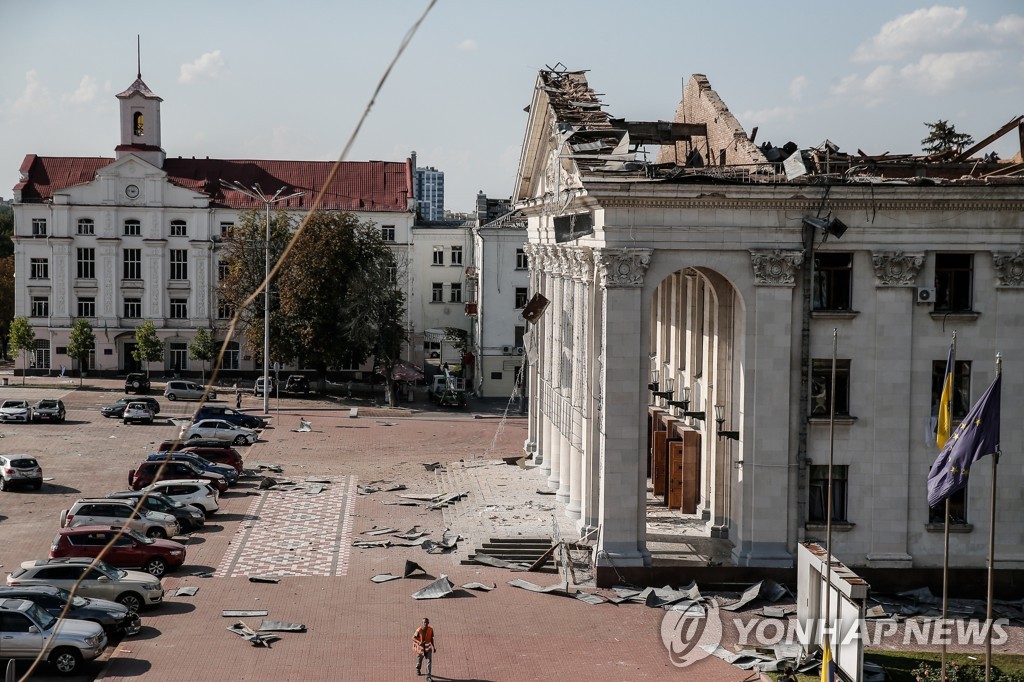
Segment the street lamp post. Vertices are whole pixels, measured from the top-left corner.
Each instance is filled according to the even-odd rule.
[[[269,414],[269,333],[270,311],[270,254],[269,250],[270,234],[270,205],[301,196],[305,192],[297,192],[282,196],[285,186],[280,187],[273,195],[269,195],[263,191],[257,182],[251,188],[243,185],[238,181],[229,182],[220,180],[224,188],[239,192],[264,204],[266,217],[264,250],[265,260],[264,303],[263,383],[263,406],[264,414]]]

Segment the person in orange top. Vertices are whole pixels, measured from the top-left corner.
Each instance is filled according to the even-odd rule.
[[[424,658],[426,661],[426,672],[427,682],[431,682],[432,666],[432,655],[436,650],[436,646],[433,628],[430,626],[428,618],[424,618],[421,626],[417,628],[413,636],[414,646],[414,651],[417,655],[416,674],[421,675],[421,668]]]

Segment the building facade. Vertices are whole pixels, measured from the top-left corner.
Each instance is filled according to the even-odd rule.
[[[1024,430],[1019,414],[1024,372],[1024,182],[971,159],[956,163],[842,157],[831,150],[800,150],[780,161],[768,161],[701,74],[690,78],[674,122],[630,122],[607,115],[582,72],[541,71],[534,91],[513,200],[528,221],[529,293],[542,293],[551,304],[527,331],[530,441],[548,486],[554,488],[582,533],[594,533],[598,567],[649,566],[645,514],[649,485],[661,502],[704,521],[704,534],[732,542],[732,562],[742,566],[792,566],[798,542],[824,538],[828,459],[832,452],[834,552],[847,565],[892,568],[941,566],[943,531],[926,502],[926,475],[938,452],[930,429],[953,330],[957,330],[956,420],[993,380],[995,352],[1003,355],[1002,452],[1020,452]],[[969,493],[961,499],[951,544],[953,566],[983,567],[988,543],[991,459],[974,466]],[[1024,482],[1024,467],[1004,457],[999,470],[999,560],[1004,568],[1024,567],[1024,502],[1015,492]],[[647,143],[661,145],[659,164],[647,164],[634,152]],[[834,392],[831,381],[834,346],[838,373]]]
[[[420,220],[428,222],[442,221],[446,219],[445,208],[444,172],[432,167],[415,167],[414,172],[414,188],[417,208]],[[413,151],[412,156],[414,166],[416,162],[416,155]]]

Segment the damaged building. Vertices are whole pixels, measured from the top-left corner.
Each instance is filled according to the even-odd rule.
[[[934,156],[846,153],[828,140],[813,148],[756,142],[756,129],[747,132],[702,74],[689,78],[673,121],[633,122],[611,116],[583,73],[558,67],[541,70],[533,94],[513,201],[527,221],[532,321],[525,341],[529,387],[529,450],[582,533],[597,538],[594,556],[600,571],[653,565],[645,534],[648,503],[666,505],[704,521],[703,535],[728,540],[735,566],[791,567],[799,542],[824,539],[830,440],[834,440],[833,509],[835,555],[851,567],[931,568],[942,565],[942,519],[926,502],[926,475],[937,454],[932,427],[952,332],[957,331],[954,421],[959,421],[994,377],[996,351],[1004,354],[1002,452],[1019,453],[1024,430],[1018,414],[1024,377],[1024,184],[1020,157],[1006,163],[981,153],[999,135],[1022,132],[1020,116],[971,148]],[[953,497],[952,565],[966,568],[985,566],[992,465],[984,460],[971,473],[970,491]],[[1024,504],[1017,492],[1024,483],[1021,465],[1007,456],[999,470],[998,562],[1002,569],[1024,567]],[[837,380],[833,392],[830,373],[836,336]]]

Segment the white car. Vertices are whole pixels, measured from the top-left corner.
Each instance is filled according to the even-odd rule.
[[[145,488],[144,491],[161,493],[165,496],[183,504],[192,505],[201,509],[208,515],[215,513],[219,508],[219,494],[216,488],[204,479],[169,479],[156,482]]]
[[[159,579],[145,572],[118,569],[99,560],[90,569],[92,558],[57,558],[23,562],[20,568],[7,575],[7,584],[11,586],[50,585],[68,590],[75,589],[78,596],[115,601],[136,612],[147,606],[154,606],[162,603],[164,592]]]
[[[180,399],[187,400],[201,400],[206,392],[204,387],[190,381],[180,380],[167,381],[163,395],[171,401]],[[212,400],[217,398],[217,392],[211,388],[208,394],[206,394],[207,399]]]
[[[19,421],[29,423],[32,419],[32,409],[28,402],[23,400],[5,400],[0,406],[0,420],[5,422],[10,421]]]
[[[186,435],[186,440],[199,439],[210,439],[238,445],[251,444],[256,442],[260,436],[256,431],[219,419],[203,419],[193,424],[189,429]]]
[[[131,402],[126,405],[123,416],[123,424],[137,423],[152,424],[154,419],[154,415],[151,408],[145,402]]]

